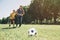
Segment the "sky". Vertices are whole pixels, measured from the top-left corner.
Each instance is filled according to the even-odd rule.
[[[0,0],[0,19],[4,17],[8,17],[12,11],[13,9],[17,10],[21,4],[22,5],[25,6],[30,5],[31,1],[32,0]]]

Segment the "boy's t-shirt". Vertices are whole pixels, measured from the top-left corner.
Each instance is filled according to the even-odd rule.
[[[15,19],[15,17],[16,13],[11,13],[10,15],[10,19]]]

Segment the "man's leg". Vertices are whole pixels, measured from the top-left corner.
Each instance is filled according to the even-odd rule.
[[[19,28],[22,24],[22,17],[19,17]]]
[[[16,14],[15,18],[16,28],[18,25],[18,16]]]

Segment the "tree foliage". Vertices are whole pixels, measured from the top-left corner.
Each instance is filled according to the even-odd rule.
[[[54,19],[54,23],[56,23],[56,19],[57,19],[59,15],[58,14],[60,10],[60,0],[33,0],[33,2],[32,2],[28,11],[29,11],[29,15],[30,13],[31,15],[34,19],[38,19],[42,22],[44,19],[48,20],[52,20],[53,17]]]

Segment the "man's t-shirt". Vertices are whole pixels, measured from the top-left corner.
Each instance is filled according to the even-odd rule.
[[[22,10],[18,9],[17,12],[18,16],[19,14],[23,14],[23,10],[21,9]]]

